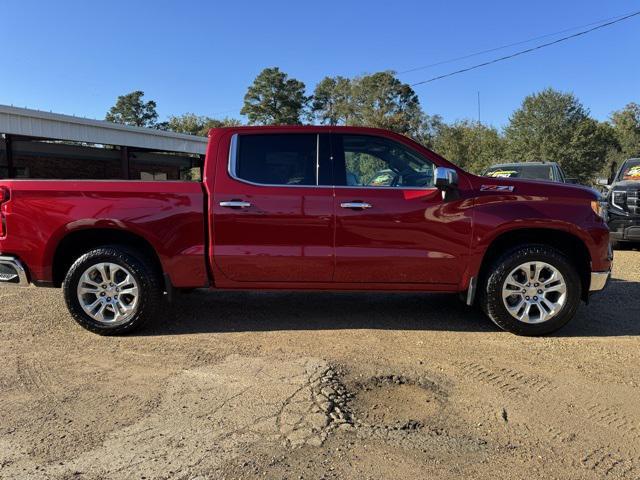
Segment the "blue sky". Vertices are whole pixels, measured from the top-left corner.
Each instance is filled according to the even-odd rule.
[[[324,75],[355,75],[389,69],[401,71],[639,10],[640,1],[617,0],[549,1],[438,1],[324,0],[320,2],[290,1],[110,1],[106,2],[8,0],[2,1],[0,103],[101,119],[119,94],[139,89],[157,102],[160,117],[188,112],[217,117],[238,116],[246,88],[265,66],[278,66],[292,76],[305,82],[309,91]],[[605,29],[502,63],[415,88],[426,113],[442,115],[447,121],[477,117],[477,94],[480,90],[482,121],[502,127],[524,96],[548,86],[575,93],[598,120],[631,101],[640,102],[640,16]],[[413,83],[534,45],[541,41],[399,76],[404,82]]]

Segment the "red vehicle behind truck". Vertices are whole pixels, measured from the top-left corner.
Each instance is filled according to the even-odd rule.
[[[370,128],[305,126],[301,127],[235,127],[210,130],[202,182],[145,181],[0,180],[0,281],[4,284],[62,287],[71,316],[82,326],[101,335],[127,333],[159,313],[162,302],[176,290],[198,288],[229,289],[407,291],[460,293],[469,305],[479,305],[499,327],[517,334],[538,335],[552,332],[568,322],[591,293],[605,288],[613,262],[602,204],[594,191],[578,186],[534,181],[479,177],[466,172],[412,140],[388,131]]]

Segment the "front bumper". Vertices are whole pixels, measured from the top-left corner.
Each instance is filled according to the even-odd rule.
[[[605,289],[607,285],[611,275],[611,270],[603,272],[591,272],[589,292],[597,292]]]
[[[29,286],[29,280],[26,268],[19,259],[13,256],[0,256],[0,286]]]
[[[623,241],[640,242],[640,217],[623,216],[609,210],[609,215],[608,226],[610,230],[610,238],[615,241]]]

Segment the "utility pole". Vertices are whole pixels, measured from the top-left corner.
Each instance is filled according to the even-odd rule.
[[[480,91],[477,91],[477,100],[478,118],[478,125],[482,124],[481,123],[481,112],[480,95]]]

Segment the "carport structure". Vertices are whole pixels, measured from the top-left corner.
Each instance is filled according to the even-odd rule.
[[[208,138],[147,128],[122,125],[109,122],[10,106],[0,105],[0,178],[106,179],[169,180],[194,180],[199,177]]]

